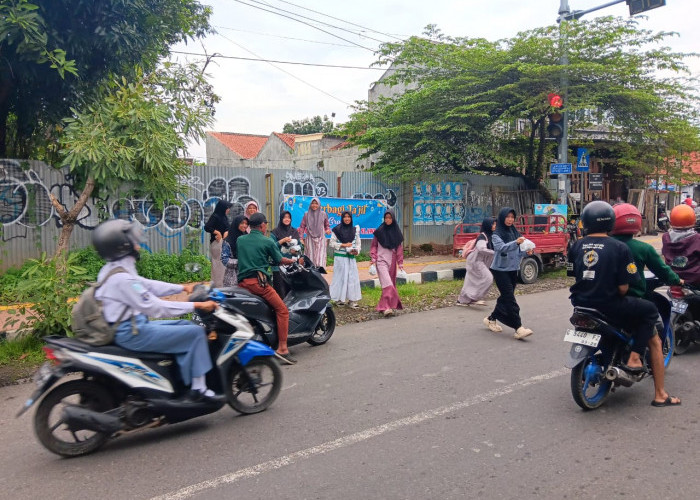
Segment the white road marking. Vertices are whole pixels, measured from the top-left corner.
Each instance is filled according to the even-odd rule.
[[[150,500],[184,500],[202,492],[263,474],[292,464],[307,459],[374,438],[384,434],[401,428],[415,425],[484,402],[512,393],[520,389],[570,373],[569,369],[560,369],[551,372],[531,377],[447,406],[440,407],[380,425],[309,448],[208,480],[200,482],[160,496],[154,497]],[[476,448],[472,451],[478,452]]]

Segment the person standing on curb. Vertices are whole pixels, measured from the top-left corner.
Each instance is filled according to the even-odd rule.
[[[376,309],[386,317],[393,315],[395,310],[403,309],[396,286],[397,265],[403,272],[403,235],[395,220],[394,213],[388,209],[384,215],[384,222],[375,230],[370,252],[371,262],[375,265],[382,291],[381,297]]]
[[[303,217],[300,225],[299,232],[302,236],[305,236],[305,250],[307,255],[315,266],[322,267],[326,267],[327,249],[327,241],[325,237],[326,234],[331,234],[330,226],[327,213],[320,208],[320,198],[314,197],[311,202],[309,209]]]
[[[493,282],[493,277],[490,268],[494,258],[494,254],[492,236],[496,226],[496,220],[490,217],[488,217],[483,220],[479,236],[477,237],[475,247],[466,258],[466,271],[464,283],[458,298],[457,305],[463,306],[476,305],[487,305],[482,299],[485,296]]]
[[[247,234],[248,224],[248,218],[243,215],[237,215],[234,219],[229,229],[227,237],[224,240],[221,253],[221,260],[225,268],[225,273],[223,279],[223,286],[228,287],[237,285],[238,281],[237,277],[238,269],[237,240],[240,236]]]
[[[285,210],[280,213],[278,224],[271,234],[277,242],[280,248],[294,239],[300,241],[299,231],[291,225],[292,217],[291,213]],[[275,290],[283,300],[289,291],[288,287],[283,278],[278,266],[272,266],[273,286]]]
[[[348,210],[341,213],[341,223],[333,228],[330,245],[334,250],[334,258],[333,275],[330,290],[331,299],[335,301],[337,305],[344,305],[347,299],[349,307],[355,309],[359,307],[357,303],[361,298],[361,292],[358,267],[355,258],[359,253],[360,243],[360,236],[353,225],[352,215]]]
[[[517,281],[517,275],[523,255],[531,255],[532,251],[522,252],[519,245],[525,240],[516,229],[514,225],[516,214],[515,210],[509,207],[503,207],[498,214],[496,229],[492,238],[494,249],[494,259],[491,265],[491,271],[500,294],[493,312],[482,321],[492,332],[502,332],[502,327],[496,322],[499,321],[515,330],[514,338],[520,340],[533,334],[533,330],[523,327],[520,315],[520,309],[515,298],[515,289]]]
[[[221,260],[222,240],[226,238],[229,225],[228,215],[232,204],[224,199],[218,201],[212,214],[205,225],[205,231],[210,233],[211,280],[214,287],[219,288],[223,286],[223,280],[225,272],[225,267]]]

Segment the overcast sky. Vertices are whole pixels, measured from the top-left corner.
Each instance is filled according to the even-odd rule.
[[[421,34],[426,25],[435,24],[446,34],[454,36],[482,37],[493,40],[511,37],[521,31],[556,23],[559,0],[203,0],[214,9],[211,22],[218,32],[197,43],[176,46],[174,50],[196,53],[220,54],[232,58],[217,58],[208,68],[215,91],[222,98],[216,109],[214,131],[269,135],[272,131],[281,132],[285,123],[317,115],[335,115],[335,123],[346,121],[356,100],[367,99],[368,88],[383,72],[368,67],[377,59],[373,52],[382,42]],[[641,22],[642,27],[654,30],[676,31],[681,36],[668,40],[673,50],[688,52],[700,51],[700,31],[697,26],[700,9],[697,0],[667,0],[667,5],[647,12],[648,19]],[[610,2],[608,0],[568,0],[571,10],[584,10]],[[624,2],[586,16],[607,15],[629,16],[628,8]],[[236,57],[305,63],[309,66],[240,60]],[[205,150],[203,142],[190,148],[189,154],[204,160]],[[363,69],[331,68],[313,65],[353,66]],[[696,73],[700,73],[700,63],[694,59],[691,65]],[[176,54],[173,58],[196,60],[201,58]]]

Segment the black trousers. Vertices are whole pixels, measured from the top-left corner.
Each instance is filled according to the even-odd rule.
[[[507,326],[517,330],[522,324],[520,316],[520,309],[515,299],[514,293],[517,281],[517,271],[500,271],[491,269],[494,279],[500,294],[497,300],[495,308],[488,319],[499,321]]]
[[[611,321],[616,326],[623,328],[632,335],[634,342],[631,350],[642,355],[648,345],[649,340],[656,334],[655,327],[659,314],[656,305],[649,300],[633,297],[623,296],[620,300],[610,304],[595,306],[591,306],[603,312]]]

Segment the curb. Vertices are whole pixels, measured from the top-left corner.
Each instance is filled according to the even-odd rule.
[[[409,273],[406,278],[397,278],[396,281],[397,285],[409,283],[414,283],[419,284],[436,281],[464,279],[466,272],[465,268],[456,268],[434,271],[425,271],[418,273]],[[376,288],[380,287],[379,281],[376,277],[375,279],[363,280],[359,283],[361,287]]]

